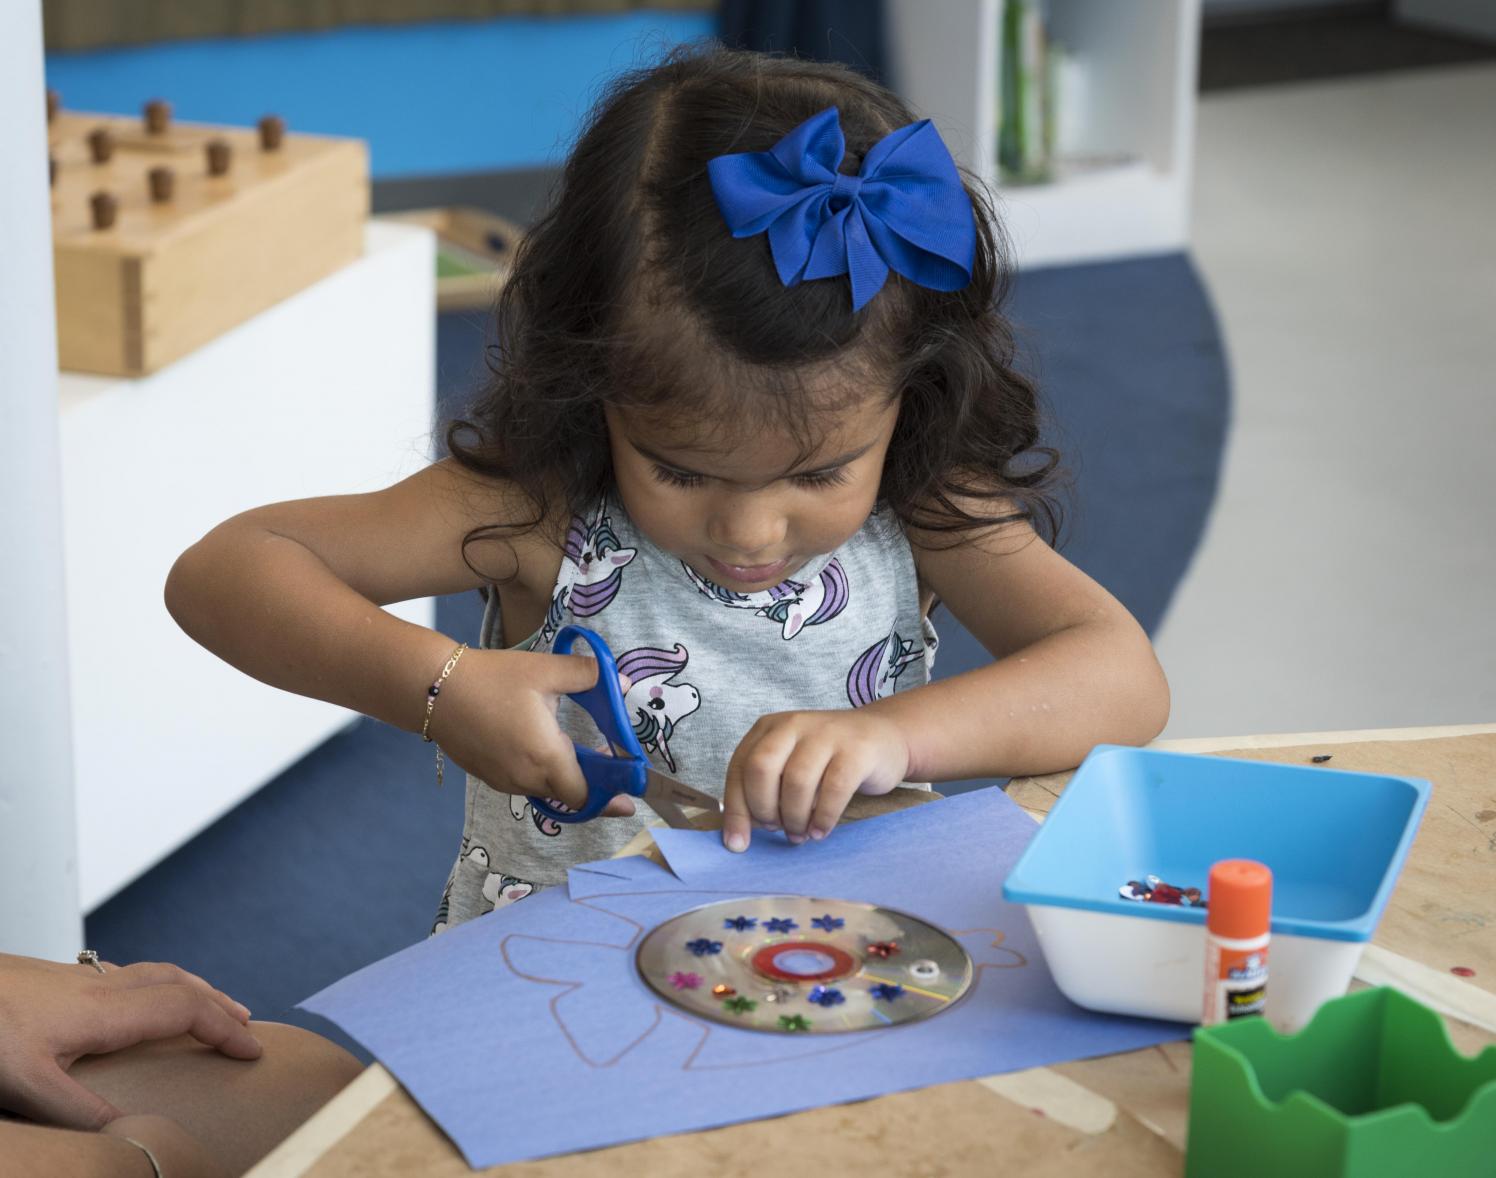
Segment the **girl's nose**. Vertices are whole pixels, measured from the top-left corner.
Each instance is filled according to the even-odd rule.
[[[717,504],[708,522],[708,536],[712,543],[721,549],[720,557],[737,558],[734,563],[750,563],[757,557],[774,558],[782,554],[777,551],[787,535],[787,521],[782,513],[755,494],[731,497]]]

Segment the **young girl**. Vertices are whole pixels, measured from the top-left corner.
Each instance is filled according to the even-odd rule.
[[[981,189],[964,183],[935,131],[888,91],[841,67],[734,52],[691,50],[618,80],[600,103],[566,164],[553,206],[526,238],[499,306],[491,380],[469,414],[446,431],[451,457],[382,492],[271,505],[228,520],[181,557],[167,582],[167,606],[190,635],[241,669],[275,686],[342,704],[430,738],[468,773],[465,832],[437,925],[460,922],[564,879],[567,866],[615,853],[645,822],[622,797],[602,820],[561,826],[531,810],[527,795],[579,805],[587,792],[570,741],[597,744],[596,729],[564,695],[594,685],[594,660],[547,653],[558,628],[572,621],[599,631],[616,653],[635,733],[659,770],[724,797],[724,843],[741,850],[755,825],[799,841],[826,837],[854,792],[883,793],[903,783],[1070,768],[1098,741],[1145,742],[1163,727],[1168,690],[1144,633],[1120,604],[1039,538],[1054,527],[1033,386],[1012,367],[1013,335],[997,309],[1005,287],[999,232]],[[391,617],[381,604],[483,588],[488,604],[477,648]],[[929,685],[936,640],[928,615],[938,600],[981,641],[994,663]]]

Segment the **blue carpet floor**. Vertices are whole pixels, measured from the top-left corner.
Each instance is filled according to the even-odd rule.
[[[109,960],[170,960],[203,975],[265,1017],[309,1026],[348,1042],[320,1020],[289,1009],[321,986],[425,936],[458,840],[463,813],[460,780],[436,790],[431,750],[416,737],[364,719],[330,740],[88,917],[87,942]],[[1012,310],[1026,343],[1026,367],[1038,375],[1053,411],[1050,434],[1075,476],[1065,552],[1121,598],[1150,631],[1156,628],[1199,540],[1217,483],[1229,411],[1229,384],[1221,340],[1207,294],[1187,256],[1172,256],[1045,270],[1021,278]],[[438,336],[438,388],[445,408],[460,404],[479,369],[486,328],[480,318],[442,316]],[[939,673],[950,675],[986,661],[976,642],[945,616]],[[438,627],[451,635],[475,637],[481,610],[475,593],[438,601]]]

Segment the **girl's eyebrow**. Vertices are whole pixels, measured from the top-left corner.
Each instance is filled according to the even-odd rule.
[[[792,468],[782,476],[819,474],[841,467],[863,455],[875,445],[875,441],[870,441],[863,445],[809,470]],[[628,442],[641,456],[660,465],[683,474],[701,477],[715,477],[682,465],[676,461],[656,453],[630,437]]]

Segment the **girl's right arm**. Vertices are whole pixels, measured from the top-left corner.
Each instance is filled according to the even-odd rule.
[[[165,585],[166,608],[192,638],[237,668],[272,686],[348,707],[408,731],[419,732],[425,717],[426,691],[458,644],[452,638],[398,618],[379,607],[401,601],[476,589],[490,582],[463,560],[462,539],[474,526],[527,518],[528,503],[510,486],[471,474],[444,460],[381,492],[283,502],[250,510],[216,527],[177,560]],[[469,650],[442,688],[429,733],[456,762],[499,790],[554,797],[577,806],[587,791],[572,749],[554,720],[556,698],[595,684],[595,663],[588,659],[509,651]],[[480,542],[469,548],[475,559],[486,550],[508,594],[547,595],[559,566],[560,552],[537,530],[500,543]]]

